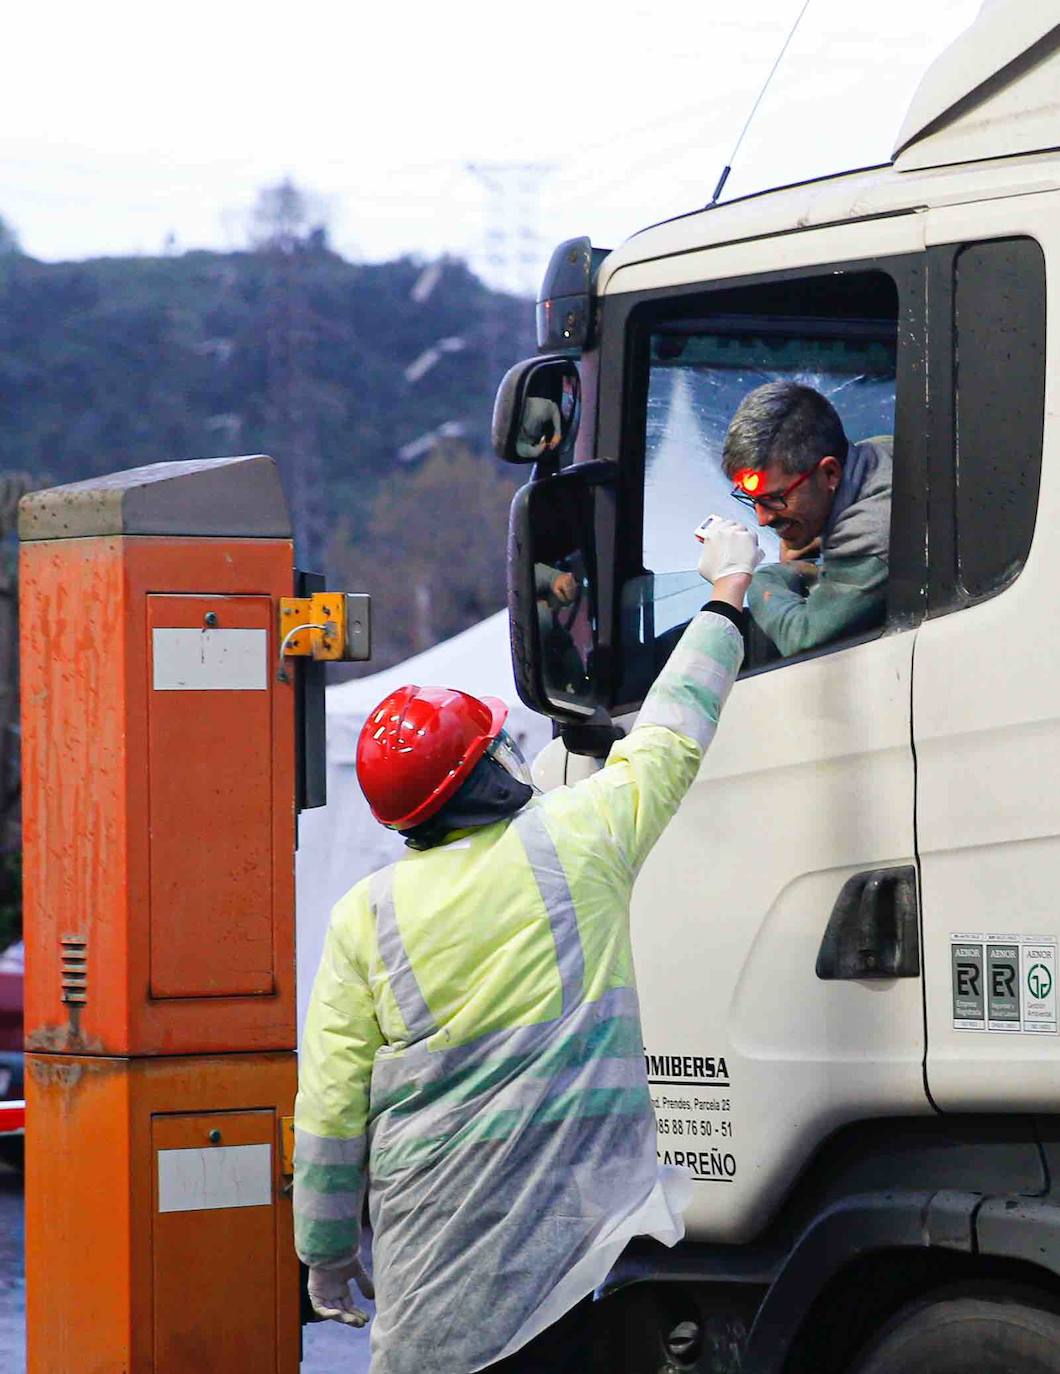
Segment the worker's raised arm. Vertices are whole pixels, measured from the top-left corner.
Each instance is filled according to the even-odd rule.
[[[698,570],[713,586],[713,600],[692,620],[646,698],[632,732],[613,746],[603,770],[572,789],[590,802],[604,822],[633,875],[640,868],[694,780],[743,659],[742,604],[753,570],[762,557],[754,532],[739,523],[713,518],[699,532],[704,542]]]
[[[368,1157],[367,1130],[372,1066],[375,1053],[383,1042],[367,982],[342,943],[341,919],[345,904],[362,900],[361,888],[355,888],[334,911],[308,1009],[299,1051],[299,1089],[295,1111],[294,1222],[296,1251],[310,1269],[309,1292],[317,1313],[360,1326],[368,1317],[353,1305],[347,1285],[353,1277],[367,1297],[373,1295],[358,1256]]]

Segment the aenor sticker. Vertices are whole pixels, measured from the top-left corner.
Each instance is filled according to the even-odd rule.
[[[951,967],[953,998],[953,1019],[955,1027],[961,1029],[985,1029],[984,1002],[984,959],[982,943],[970,941],[951,942]]]
[[[983,1030],[1006,1033],[1056,1034],[1058,1030],[1056,976],[1056,940],[1053,936],[965,933],[950,934],[953,1027],[960,1030]]]
[[[1023,1031],[1055,1034],[1057,1030],[1056,955],[1056,942],[1025,942],[1021,948],[1022,989],[1024,1006]]]
[[[1020,948],[1018,943],[997,943],[991,942],[986,944],[986,989],[988,1030],[1019,1031],[1021,1027],[1021,993]]]

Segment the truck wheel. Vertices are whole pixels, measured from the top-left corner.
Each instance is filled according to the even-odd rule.
[[[1034,1305],[1036,1294],[1027,1290],[985,1290],[972,1295],[941,1296],[903,1308],[864,1349],[851,1368],[851,1374],[968,1374],[969,1369],[978,1374],[1060,1374],[1060,1315]]]

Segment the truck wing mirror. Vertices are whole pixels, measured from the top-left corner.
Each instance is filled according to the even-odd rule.
[[[513,366],[504,377],[498,390],[492,419],[492,441],[497,456],[505,461],[518,464],[539,463],[555,471],[572,453],[579,426],[581,403],[580,379],[576,363],[569,357],[559,355],[525,360]]]
[[[510,627],[515,681],[520,697],[530,707],[564,723],[583,725],[600,721],[607,698],[606,660],[610,641],[610,593],[602,605],[598,557],[600,543],[610,543],[615,497],[615,467],[609,462],[578,464],[560,473],[535,479],[518,491],[511,506],[508,559]]]

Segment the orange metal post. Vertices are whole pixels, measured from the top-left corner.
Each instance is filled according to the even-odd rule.
[[[165,1374],[235,1374],[297,1370],[299,1357],[298,1270],[292,1245],[289,1182],[281,1173],[280,1117],[289,1112],[297,1078],[293,1054],[114,1059],[100,1056],[32,1055],[27,1078],[27,1323],[31,1370],[62,1374],[150,1370]],[[169,1185],[166,1171],[178,1156],[196,1184],[174,1200],[159,1196]],[[225,1169],[240,1169],[241,1199],[223,1195]],[[206,1152],[220,1160],[215,1179],[203,1174]],[[249,1171],[232,1153],[250,1146]]]
[[[298,1285],[282,1159],[280,1119],[291,1113],[295,1088],[294,860],[294,703],[292,686],[276,679],[278,604],[293,591],[293,552],[286,510],[272,460],[253,458],[159,465],[26,497],[20,518],[27,1054],[27,1313],[30,1374],[100,1371],[230,1374],[242,1369],[292,1374],[298,1367]]]

